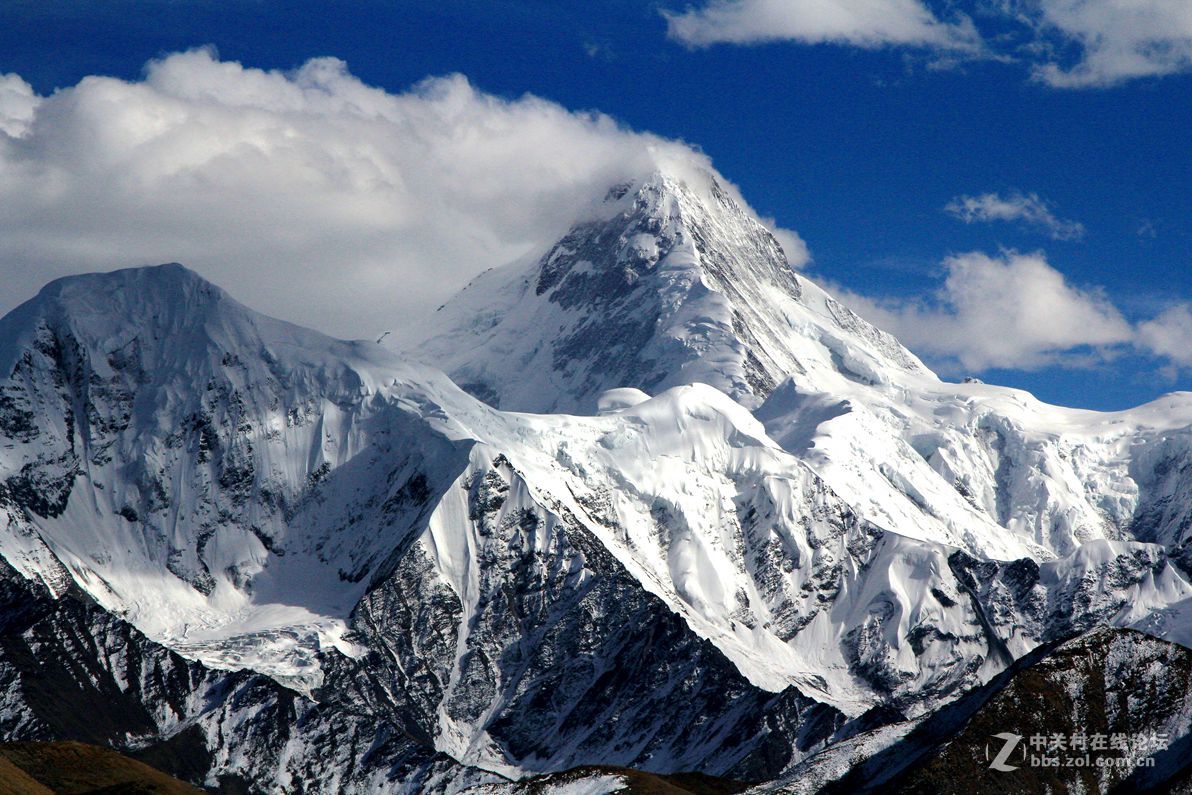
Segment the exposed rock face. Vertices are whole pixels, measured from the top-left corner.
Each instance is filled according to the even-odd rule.
[[[183,779],[210,786],[271,791],[367,792],[376,790],[419,792],[451,782],[498,780],[479,771],[469,771],[411,735],[403,724],[404,705],[373,686],[360,665],[337,655],[328,658],[326,685],[312,701],[258,673],[214,671],[153,643],[134,628],[74,593],[52,600],[5,567],[0,572],[0,597],[3,621],[0,631],[0,734],[7,740],[73,740],[113,747]]]
[[[484,470],[474,471],[461,483],[474,533],[472,588],[462,605],[453,590],[434,577],[434,564],[419,545],[406,552],[394,573],[367,594],[353,613],[353,640],[375,650],[383,668],[371,666],[374,676],[386,675],[385,688],[417,700],[422,724],[455,758],[516,771],[558,771],[594,761],[652,771],[698,770],[750,780],[770,778],[808,750],[822,745],[847,720],[843,714],[802,694],[794,685],[774,694],[750,684],[713,644],[698,637],[662,600],[643,591],[640,584],[563,505],[548,508],[532,500],[528,485],[508,461],[499,456]]]
[[[1188,762],[1184,751],[1192,728],[1192,650],[1133,631],[1101,628],[1066,642],[1039,648],[989,683],[923,720],[860,735],[800,764],[786,780],[759,789],[768,792],[949,792],[959,780],[973,793],[1114,792],[1166,791],[1187,776]]]

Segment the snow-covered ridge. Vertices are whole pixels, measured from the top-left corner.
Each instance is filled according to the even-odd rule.
[[[576,621],[611,644],[648,643],[634,659],[676,667],[698,687],[735,690],[734,696],[682,697],[687,710],[733,708],[724,723],[762,721],[775,698],[739,676],[724,655],[774,690],[802,677],[787,667],[761,669],[758,639],[733,631],[728,613],[743,608],[711,571],[716,566],[743,582],[748,578],[728,529],[694,525],[712,494],[729,515],[736,481],[757,476],[758,460],[787,459],[744,408],[710,387],[684,387],[600,418],[502,414],[466,395],[440,374],[404,365],[378,346],[342,343],[257,316],[183,269],[170,266],[59,283],[5,320],[12,371],[5,383],[1,553],[20,573],[61,593],[75,586],[158,641],[216,667],[248,667],[313,693],[323,679],[319,653],[410,655],[393,674],[427,702],[424,730],[438,748],[482,766],[512,774],[608,757],[672,770],[714,758],[727,769],[750,759],[752,735],[709,726],[707,736],[658,723],[656,715],[677,715],[665,688],[633,695],[630,685],[601,697],[637,712],[635,731],[600,740],[562,734],[530,738],[536,746],[558,744],[530,754],[506,734],[518,690],[557,673],[551,666],[531,677],[522,663],[498,667],[499,692],[476,659],[503,660],[526,643],[520,632],[561,632],[556,643],[573,643]],[[652,454],[672,461],[697,491],[670,495],[647,462]],[[405,613],[392,607],[411,592],[435,629],[420,647],[425,622],[402,629]],[[676,518],[692,527],[672,537],[650,516],[658,494],[671,501]],[[575,657],[593,683],[610,661]],[[794,690],[781,709],[819,709]],[[634,495],[615,505],[608,500],[619,485],[633,486]],[[669,647],[655,637],[660,620],[675,639]],[[633,614],[604,625],[601,619],[618,610]],[[634,551],[630,531],[649,547]],[[541,613],[526,626],[529,605]],[[526,604],[507,608],[510,593]]]
[[[454,392],[446,378],[404,365],[374,345],[343,342],[254,313],[179,265],[58,280],[1,322],[5,429],[13,442],[0,451],[9,508],[3,554],[20,571],[61,589],[67,574],[102,605],[128,618],[151,636],[197,654],[206,643],[249,635],[253,642],[214,663],[253,665],[272,673],[269,648],[339,643],[343,617],[359,597],[360,587],[306,592],[300,599],[284,598],[287,578],[302,576],[302,561],[284,561],[279,548],[312,483],[370,447],[379,391],[410,378]],[[300,669],[312,665],[306,653],[294,662]],[[370,553],[357,548],[349,558]]]
[[[741,661],[749,652],[729,652],[757,680],[776,684],[768,669],[846,671],[866,682],[860,689],[838,677],[833,694],[840,706],[872,687],[924,694],[952,682],[943,670],[964,660],[980,678],[1071,624],[1038,612],[1085,599],[1074,624],[1096,619],[1131,624],[1185,592],[1187,584],[1192,447],[1192,393],[1175,393],[1128,412],[1099,413],[1045,405],[1025,392],[984,384],[942,382],[891,337],[868,324],[810,281],[788,270],[770,233],[715,183],[662,170],[646,178],[613,187],[605,214],[583,221],[540,257],[484,274],[439,311],[439,322],[412,354],[440,364],[469,391],[496,406],[525,410],[590,412],[626,400],[626,415],[641,407],[640,396],[683,383],[709,383],[752,409],[769,437],[814,475],[794,500],[807,504],[809,492],[824,488],[863,526],[886,539],[860,556],[857,538],[836,542],[850,551],[826,564],[846,595],[822,596],[835,605],[829,620],[810,603],[794,600],[802,638],[769,647],[768,633],[754,633],[760,664]],[[1029,570],[1028,581],[982,590],[974,605],[953,562],[982,559],[1014,579]],[[709,599],[684,590],[678,577],[675,602],[698,628]],[[701,628],[726,649],[736,648],[739,624],[732,632]],[[760,626],[772,628],[781,596],[772,592]],[[952,647],[926,651],[916,637],[953,638]],[[756,591],[746,586],[739,597],[757,615]],[[707,566],[719,582],[734,582],[727,568]],[[648,545],[636,539],[626,560],[640,559]],[[791,581],[806,594],[806,574],[796,568]],[[982,613],[997,604],[994,615],[1015,617],[1005,624]],[[823,560],[826,548],[812,534],[812,547]],[[749,538],[744,523],[725,535]],[[1100,597],[1085,591],[1090,583],[1102,583]],[[1169,633],[1172,621],[1151,615]],[[812,649],[831,650],[794,661]],[[1011,561],[1032,561],[1025,571]]]

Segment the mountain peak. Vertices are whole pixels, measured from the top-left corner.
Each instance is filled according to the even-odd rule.
[[[85,352],[87,360],[105,376],[110,362],[137,361],[137,366],[161,379],[179,378],[192,384],[212,373],[222,372],[226,362],[266,360],[256,377],[274,377],[269,368],[284,360],[312,371],[340,369],[340,362],[377,363],[389,370],[398,365],[392,353],[372,343],[344,341],[262,314],[240,303],[221,288],[179,263],[70,276],[51,281],[34,297],[0,319],[0,373],[12,373],[19,362],[34,354],[67,349]],[[203,373],[191,370],[199,360],[205,363]]]
[[[172,262],[153,266],[132,267],[103,272],[64,276],[47,283],[38,294],[38,298],[61,303],[82,302],[101,296],[108,299],[134,298],[139,302],[158,296],[171,300],[188,297],[218,299],[226,296],[223,290],[180,263]]]
[[[690,160],[673,158],[656,160],[652,169],[637,178],[620,181],[609,187],[592,218],[579,220],[612,221],[619,215],[650,214],[662,220],[671,217],[695,223],[699,215],[717,214],[742,224],[755,233],[769,234],[735,187],[711,170]]]
[[[162,312],[193,314],[197,311],[210,311],[216,304],[231,300],[227,293],[195,272],[178,263],[167,263],[162,265],[125,268],[112,271],[65,276],[54,280],[45,285],[36,296],[14,311],[11,316],[24,316],[31,313],[45,315],[47,320],[60,320],[68,318],[73,322],[93,326],[105,319],[126,323],[132,320],[147,320],[145,313],[158,318]]]
[[[230,309],[235,314],[250,316],[251,311],[235,302],[221,289],[180,264],[169,263],[163,265],[68,276],[51,281],[36,295],[0,320],[0,367],[9,373],[15,362],[26,350],[69,337],[80,345],[102,351],[104,355],[120,349],[136,338],[141,349],[177,347],[207,327],[211,318]]]
[[[664,163],[643,178],[613,185],[589,217],[580,220],[539,258],[484,273],[442,308],[413,354],[444,369],[469,392],[505,410],[593,412],[599,395],[612,388],[631,387],[650,393],[681,384],[707,382],[749,406],[758,404],[788,375],[809,375],[812,388],[827,388],[826,376],[880,380],[889,368],[925,372],[921,364],[892,338],[858,318],[794,273],[780,244],[727,182],[695,163]]]

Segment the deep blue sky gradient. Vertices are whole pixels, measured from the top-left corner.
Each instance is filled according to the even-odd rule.
[[[932,69],[925,56],[900,50],[867,51],[827,45],[721,46],[691,51],[668,39],[658,5],[622,0],[591,2],[413,0],[402,2],[107,0],[101,3],[13,0],[0,5],[0,72],[16,72],[44,94],[94,73],[137,79],[147,59],[209,43],[226,59],[261,68],[292,68],[317,55],[337,56],[363,81],[397,91],[431,75],[461,72],[482,90],[513,98],[529,91],[573,109],[601,110],[633,128],[685,140],[702,148],[760,212],[799,232],[814,254],[809,274],[872,295],[925,293],[939,285],[941,260],[952,252],[1044,249],[1050,263],[1080,287],[1101,287],[1132,321],[1151,316],[1170,301],[1192,299],[1192,76],[1137,80],[1113,89],[1059,90],[1032,83],[1021,65],[981,61],[955,69]],[[1052,402],[1096,408],[1125,408],[1191,383],[1157,376],[1158,362],[1132,355],[1096,368],[982,373],[985,380],[1023,387]],[[1012,190],[1037,193],[1054,204],[1056,214],[1085,224],[1084,239],[1064,242],[1013,225],[963,224],[941,210],[957,194]],[[1137,233],[1146,222],[1154,236]]]

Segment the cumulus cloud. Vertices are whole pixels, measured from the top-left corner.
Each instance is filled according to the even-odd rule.
[[[1025,63],[1036,80],[1058,88],[1108,87],[1134,78],[1166,75],[1192,70],[1192,4],[1186,0],[970,0],[960,3],[937,4],[954,10],[954,19],[943,20],[922,0],[705,0],[704,4],[681,12],[664,11],[671,37],[689,46],[705,46],[717,43],[749,44],[773,41],[791,41],[804,44],[833,43],[868,48],[892,46],[927,48],[947,56],[940,63],[953,64],[966,58],[991,58]],[[963,15],[954,9],[971,10],[972,16]]]
[[[977,40],[975,30],[966,17],[959,23],[944,23],[918,0],[712,0],[705,5],[681,13],[665,12],[670,37],[691,46],[705,46],[716,43],[746,44],[784,40],[791,40],[807,44],[832,43],[874,48],[893,45],[950,48],[973,48]]]
[[[209,50],[195,50],[150,62],[141,82],[92,77],[40,99],[21,78],[9,76],[0,81],[0,310],[5,312],[52,277],[76,272],[180,260],[261,310],[344,336],[374,336],[429,311],[480,271],[550,245],[581,212],[617,182],[651,169],[660,159],[677,158],[707,167],[707,159],[682,144],[625,129],[604,115],[574,112],[532,96],[509,100],[484,94],[459,75],[428,80],[401,94],[388,93],[360,82],[335,58],[314,59],[292,72],[265,71],[221,61]]]
[[[876,300],[855,294],[844,294],[844,300],[873,322],[898,336],[906,345],[947,367],[979,371],[991,368],[1037,369],[1046,366],[1085,363],[1107,353],[1108,349],[1135,341],[1135,331],[1114,305],[1101,292],[1074,287],[1039,253],[1008,252],[996,257],[974,252],[950,257],[943,262],[947,277],[938,291],[929,297],[906,300]]]
[[[968,223],[997,221],[1020,222],[1042,229],[1055,240],[1074,240],[1083,237],[1085,229],[1079,222],[1062,219],[1056,216],[1045,201],[1036,194],[1013,193],[1004,197],[996,193],[986,193],[976,196],[957,196],[945,207],[945,211]]]

